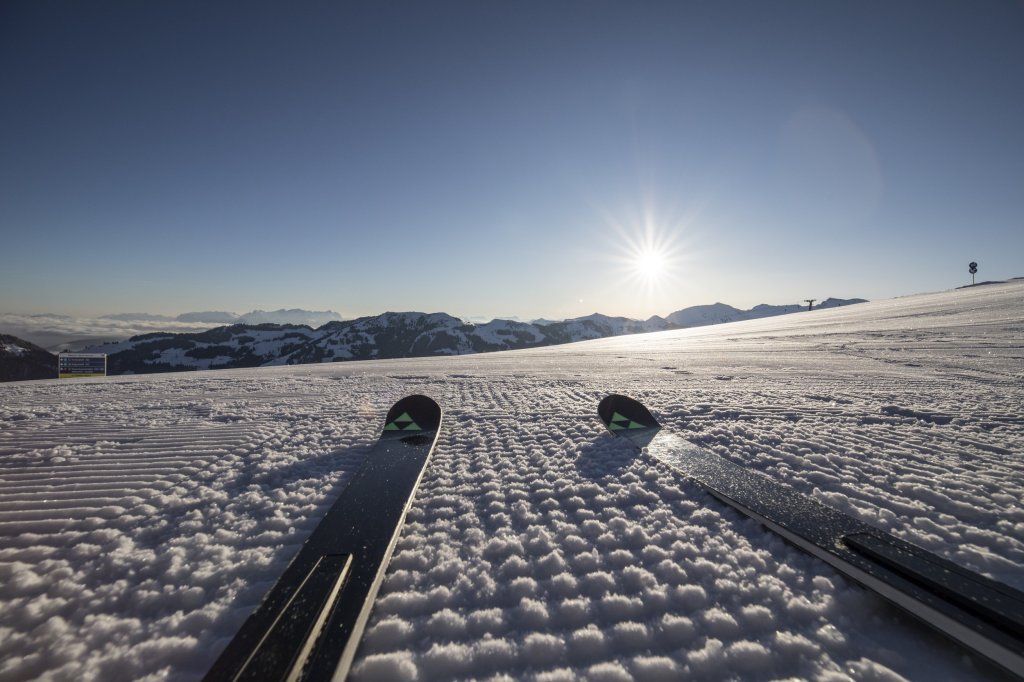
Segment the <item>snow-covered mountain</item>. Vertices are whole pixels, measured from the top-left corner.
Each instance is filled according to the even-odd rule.
[[[113,374],[246,367],[340,361],[466,354],[531,347],[621,334],[629,321],[619,318],[595,319],[587,318],[540,327],[526,323],[504,320],[475,325],[443,313],[389,312],[381,315],[325,324],[317,330],[305,325],[234,325],[194,334],[148,334],[117,343],[92,347],[89,351],[108,353],[108,371]]]
[[[305,325],[315,328],[333,321],[338,321],[342,319],[341,315],[332,311],[309,311],[301,309],[279,309],[272,311],[255,310],[238,317],[237,323],[255,325],[262,324]]]
[[[216,326],[276,324],[286,326],[305,326],[315,329],[342,319],[337,312],[283,309],[274,311],[255,310],[243,315],[224,311],[187,312],[173,317],[143,312],[118,313],[95,318],[85,318],[51,314],[31,315],[0,313],[0,332],[14,335],[41,346],[52,352],[90,350],[103,343],[119,343],[137,336],[179,334],[199,334]],[[514,318],[461,320],[480,330],[479,338],[454,345],[446,352],[450,354],[478,351],[466,349],[492,350],[550,344],[629,333],[656,331],[747,319],[804,310],[802,305],[780,306],[759,306],[749,311],[741,311],[723,304],[678,310],[666,318],[654,316],[645,321],[596,314],[573,320],[555,320],[537,319],[527,322]],[[859,302],[863,299],[838,300],[829,298],[821,307]],[[522,338],[521,344],[509,343],[516,338]]]
[[[277,364],[276,360],[289,354],[310,341],[315,334],[308,326],[269,325],[233,325],[196,333],[177,334],[155,333],[137,336],[125,341],[103,344],[88,348],[85,352],[99,352],[108,354],[108,374],[133,374],[155,372],[168,372],[204,369],[248,367]]]
[[[685,328],[715,324],[726,323],[746,319],[747,313],[723,303],[690,307],[669,314],[665,319],[670,323],[680,328]]]
[[[333,321],[315,329],[310,325],[236,324],[199,333],[177,334],[150,333],[117,343],[94,346],[88,351],[108,353],[108,371],[113,374],[233,368],[358,360],[455,355],[528,348],[639,333],[693,327],[801,311],[801,306],[761,306],[745,312],[720,303],[677,311],[666,318],[655,316],[644,321],[596,314],[578,318],[543,324],[496,319],[484,324],[473,324],[444,313],[392,312],[345,321]],[[860,302],[856,299],[840,303]]]
[[[814,305],[814,309],[826,309],[840,307],[856,303],[867,302],[863,299],[844,299],[828,298],[821,302]],[[789,313],[794,311],[785,311]]]
[[[757,319],[798,312],[807,310],[806,306],[798,304],[776,306],[774,305],[761,304],[752,308],[747,311],[741,311],[743,315],[742,319]],[[858,299],[849,301],[847,303],[862,302]]]
[[[808,309],[806,305],[797,304],[785,305],[776,305],[760,304],[748,310],[741,310],[722,303],[716,303],[711,305],[696,306],[683,309],[670,314],[665,319],[676,328],[687,328],[753,319],[757,319],[804,311]],[[814,306],[814,310],[838,307],[866,302],[864,298],[845,299],[829,298]]]
[[[596,313],[591,315],[538,326],[556,339],[555,343],[571,342],[589,339],[665,330],[673,327],[662,318],[655,316],[644,321],[621,317],[611,317]]]
[[[57,356],[36,345],[15,336],[0,334],[0,381],[12,381],[34,379],[44,379],[55,378],[57,374]]]
[[[223,311],[200,311],[196,312],[190,312],[177,315],[175,319],[181,322],[209,323],[218,324],[233,324],[239,321],[240,316],[236,313]]]

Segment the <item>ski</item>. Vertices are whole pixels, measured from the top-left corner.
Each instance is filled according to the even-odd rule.
[[[388,411],[383,431],[360,468],[264,600],[260,607],[250,616],[205,676],[207,682],[230,680],[343,680],[347,675],[409,507],[437,439],[442,416],[441,408],[428,396],[411,395],[399,401]]]
[[[830,564],[842,574],[874,592],[931,627],[1018,676],[1024,677],[1024,593],[971,571],[825,505],[758,472],[751,471],[703,449],[663,428],[643,404],[629,397],[612,394],[601,400],[597,412],[610,432],[683,474],[716,498],[767,527],[798,548]]]

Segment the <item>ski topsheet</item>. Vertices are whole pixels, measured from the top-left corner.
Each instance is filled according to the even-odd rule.
[[[397,402],[389,411],[380,437],[357,472],[258,609],[250,616],[204,678],[209,682],[227,680],[342,680],[347,675],[408,509],[437,438],[442,416],[440,407],[428,397],[413,394]]]
[[[962,567],[827,506],[757,472],[751,471],[698,447],[679,436],[665,431],[642,403],[622,395],[609,395],[599,403],[598,414],[609,430],[681,472],[718,499],[759,522],[799,548],[827,562],[844,575],[875,592],[928,625],[1019,676],[1024,676],[1024,593]]]

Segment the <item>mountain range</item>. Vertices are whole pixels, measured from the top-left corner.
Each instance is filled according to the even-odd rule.
[[[296,310],[254,311],[244,316],[220,312],[187,313],[167,320],[182,324],[209,323],[222,319],[233,323],[215,328],[186,333],[160,331],[132,336],[128,339],[91,345],[81,350],[108,354],[108,374],[133,374],[409,357],[455,355],[536,347],[628,334],[694,327],[775,316],[804,310],[803,305],[759,305],[746,311],[721,303],[686,308],[664,316],[640,320],[596,314],[562,321],[538,320],[531,322],[497,319],[477,325],[443,313],[395,312],[343,321],[335,318],[317,327],[303,323],[267,323],[267,316],[291,316],[303,320],[337,313]],[[14,336],[0,335],[0,381],[55,377],[57,355]],[[159,325],[164,318],[144,313],[127,313],[103,318],[125,323],[132,322]],[[829,299],[822,302],[816,309],[861,303],[864,299]]]
[[[482,324],[471,324],[445,313],[393,312],[350,320],[329,322],[315,329],[307,325],[281,324],[234,324],[197,333],[151,333],[84,349],[108,354],[108,372],[112,374],[163,372],[410,357],[455,355],[536,347],[629,334],[677,329],[781,315],[804,310],[802,305],[769,306],[764,304],[746,311],[718,303],[684,309],[665,316],[641,320],[597,314],[563,321],[532,323],[501,319]],[[863,302],[863,299],[827,299],[818,308],[827,308]]]

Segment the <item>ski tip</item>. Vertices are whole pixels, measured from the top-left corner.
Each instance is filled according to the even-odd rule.
[[[435,401],[425,395],[410,395],[396,402],[390,409],[385,419],[384,434],[392,434],[406,436],[424,434],[437,431],[441,420],[441,409]]]
[[[610,394],[600,401],[598,408],[598,414],[607,428],[615,435],[646,429],[659,429],[660,425],[647,408],[637,400],[620,394]]]

